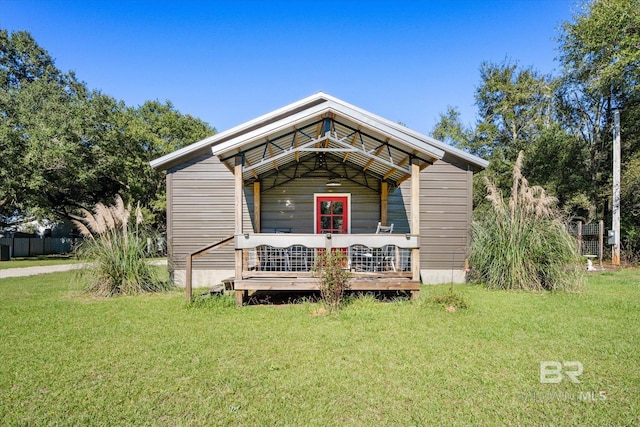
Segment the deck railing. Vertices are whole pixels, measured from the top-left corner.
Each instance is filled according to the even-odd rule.
[[[341,250],[346,256],[345,268],[348,268],[354,277],[412,277],[411,266],[411,251],[419,250],[419,236],[404,234],[244,234],[235,236],[236,249],[243,252],[242,278],[263,277],[309,277],[316,258],[321,253],[328,250]]]

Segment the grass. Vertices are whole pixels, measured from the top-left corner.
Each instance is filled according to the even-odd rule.
[[[424,287],[418,303],[403,301],[381,303],[368,296],[353,300],[335,315],[315,316],[319,303],[235,308],[230,298],[213,298],[188,307],[181,292],[103,299],[83,294],[68,273],[0,280],[0,425],[471,425],[637,425],[640,421],[640,371],[637,364],[640,347],[640,269],[592,274],[582,293],[538,293],[486,290],[479,286],[456,286],[455,291],[463,296],[469,307],[449,314],[432,296],[445,293],[449,286]],[[581,383],[540,384],[539,364],[545,360],[582,362]],[[605,391],[606,400],[600,400],[598,392]]]

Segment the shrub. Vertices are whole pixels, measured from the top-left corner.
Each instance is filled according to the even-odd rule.
[[[339,309],[343,301],[345,292],[349,289],[349,283],[350,273],[343,267],[346,263],[346,256],[339,250],[326,251],[317,256],[312,271],[314,276],[319,278],[320,284],[320,291],[323,304],[331,313]]]
[[[114,205],[108,207],[101,203],[95,204],[94,213],[82,209],[82,216],[73,221],[80,232],[86,239],[77,250],[78,257],[87,262],[86,267],[79,271],[81,280],[86,281],[88,291],[100,296],[131,295],[146,292],[155,292],[169,289],[169,283],[161,279],[154,268],[146,262],[146,240],[141,233],[142,216],[139,205],[136,210],[136,218],[131,222],[131,204],[125,206],[121,197],[117,194]],[[134,230],[130,229],[130,225],[135,225]]]
[[[434,302],[441,305],[450,311],[452,307],[454,312],[456,309],[467,309],[468,305],[466,301],[462,295],[454,292],[452,288],[443,294],[437,294],[432,297]]]
[[[472,224],[473,240],[470,260],[472,265],[470,280],[483,283],[490,288],[532,290],[578,290],[584,281],[583,264],[575,241],[562,222],[560,216],[553,208],[556,199],[547,195],[542,187],[530,186],[521,172],[523,156],[521,151],[514,167],[511,194],[507,204],[496,186],[489,180],[485,178],[488,194],[487,198],[492,202],[492,209],[485,212]]]

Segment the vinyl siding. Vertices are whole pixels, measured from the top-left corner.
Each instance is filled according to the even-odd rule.
[[[445,161],[438,161],[433,165],[428,167],[420,174],[420,243],[421,247],[420,258],[421,269],[461,269],[467,256],[470,242],[470,228],[472,205],[472,172]],[[394,232],[409,232],[409,225],[406,219],[410,217],[410,180],[407,180],[389,196],[389,223],[394,223]]]
[[[167,171],[167,206],[170,270],[185,269],[185,255],[202,247],[216,242],[234,233],[234,176],[215,156],[203,155]],[[421,256],[421,269],[460,269],[467,254],[470,238],[472,172],[445,161],[438,161],[420,174]],[[341,187],[327,188],[324,179],[300,178],[265,191],[261,195],[263,232],[282,230],[294,233],[314,233],[314,193],[351,193],[351,233],[373,233],[380,218],[380,193],[343,179]],[[410,180],[388,195],[388,223],[394,223],[394,233],[408,233],[410,213]],[[194,269],[234,270],[233,244],[194,260]],[[253,186],[248,186],[244,193],[244,230],[253,230]]]
[[[380,197],[378,192],[343,179],[341,187],[325,187],[326,179],[300,178],[277,187],[263,192],[261,196],[262,206],[262,229],[266,232],[270,230],[285,230],[295,233],[314,233],[314,194],[319,193],[351,194],[351,233],[374,233],[380,217]]]
[[[217,158],[210,155],[202,155],[167,171],[168,192],[167,193],[168,227],[170,270],[184,269],[186,265],[185,257],[190,253],[200,248],[214,243],[234,234],[234,176]],[[219,269],[234,270],[233,244],[231,244],[194,260],[194,269]],[[245,230],[252,230],[252,217],[249,213],[248,206],[252,208],[253,200],[253,188],[245,188],[244,219],[243,226]]]

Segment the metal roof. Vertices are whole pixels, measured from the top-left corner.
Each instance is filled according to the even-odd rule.
[[[384,180],[393,185],[397,185],[410,176],[410,165],[413,160],[423,168],[448,154],[458,158],[476,168],[485,168],[489,162],[429,137],[320,92],[314,95],[164,156],[151,162],[152,167],[162,169],[172,167],[209,148],[232,171],[236,156],[243,158],[243,177],[245,181],[254,181],[266,176],[272,176],[282,170],[285,180],[296,178],[298,164],[311,156],[322,159],[329,155],[334,162],[345,163],[344,174],[348,175],[350,171],[357,171],[379,180]],[[331,174],[340,177],[344,173],[333,168]]]

